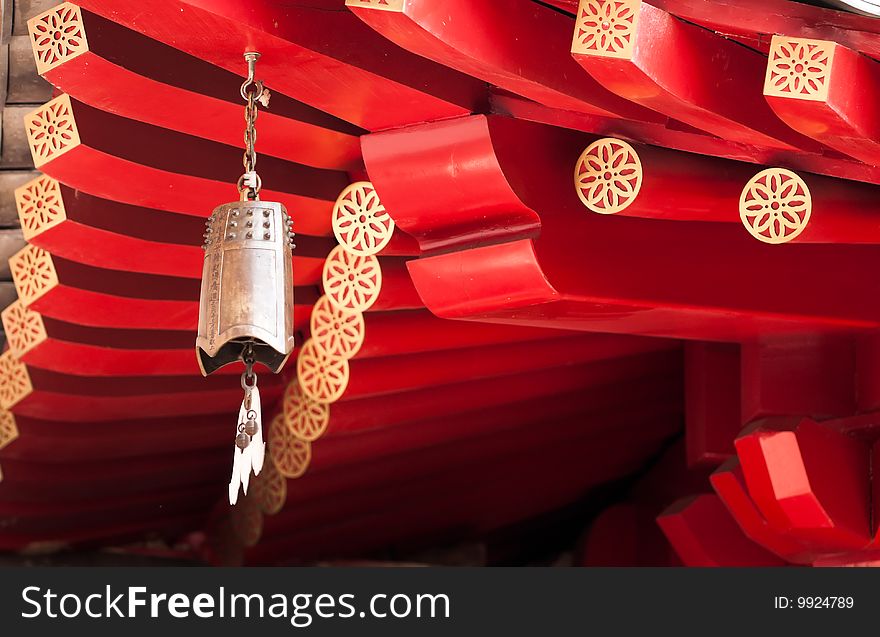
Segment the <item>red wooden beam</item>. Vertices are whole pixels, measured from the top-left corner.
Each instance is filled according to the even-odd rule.
[[[201,278],[204,255],[202,247],[205,224],[199,217],[130,205],[96,197],[69,187],[46,175],[24,184],[15,191],[16,203],[25,240],[57,256],[88,265],[115,270],[195,278]],[[332,238],[298,234],[293,258],[296,281],[300,285],[313,284],[319,281],[326,256],[335,244]]]
[[[100,197],[136,205],[206,218],[217,205],[236,199],[235,185],[242,171],[240,150],[233,147],[121,117],[92,108],[63,94],[25,116],[25,128],[35,165],[47,174],[70,186]],[[349,182],[344,172],[310,167],[270,157],[262,157],[259,170],[265,187],[262,192],[263,199],[282,202],[294,218],[297,232],[313,235],[329,235],[329,212],[338,194]]]
[[[197,279],[141,274],[96,268],[53,256],[44,250],[28,245],[9,260],[20,301],[28,308],[47,317],[88,326],[146,329],[191,329],[197,325],[199,284]],[[295,288],[295,327],[302,330],[307,324],[311,306],[317,298],[317,290],[311,287]]]
[[[244,146],[241,132],[242,102],[239,93],[242,78],[79,7],[73,3],[65,2],[29,20],[28,27],[38,72],[56,87],[84,103],[121,116],[232,146]],[[259,113],[259,153],[317,167],[344,169],[356,168],[360,163],[359,136],[362,130],[326,113],[276,92],[272,95],[271,108]],[[168,107],[175,104],[186,104],[187,108]]]
[[[766,74],[763,92],[768,103],[778,115],[794,129],[836,150],[874,166],[880,165],[880,114],[877,104],[880,99],[880,66],[877,62],[831,40],[818,40],[774,35],[766,65]]]
[[[487,96],[485,84],[400,49],[374,32],[349,12],[318,7],[280,6],[268,0],[163,0],[152,3],[147,14],[139,0],[86,0],[78,4],[86,9],[214,65],[240,75],[246,70],[242,58],[243,51],[258,50],[262,55],[259,66],[261,76],[268,79],[268,87],[370,130],[386,129],[412,123],[461,116],[478,109]]]
[[[549,106],[580,112],[664,123],[665,117],[616,96],[589,77],[579,74],[566,49],[572,26],[571,18],[536,3],[470,2],[466,0],[413,0],[391,6],[360,0],[347,0],[346,4],[352,12],[377,31],[405,49],[483,80],[490,84]]]
[[[580,0],[571,52],[576,61],[604,87],[620,96],[724,139],[734,140],[742,144],[794,150],[820,151],[820,145],[794,132],[776,117],[759,93],[765,62],[761,54],[712,32],[681,20],[661,9],[637,0]]]
[[[115,377],[99,378],[62,374],[37,368],[27,368],[25,364],[17,361],[8,350],[0,356],[0,406],[16,414],[35,418],[77,421],[120,420],[137,413],[140,417],[156,417],[194,414],[234,412],[241,402],[241,389],[235,377],[221,376],[204,379],[194,375],[189,376]],[[264,402],[268,405],[281,394],[283,380],[280,376],[262,375],[261,386]]]
[[[408,264],[415,285],[426,306],[439,317],[525,325],[621,333],[658,335],[701,340],[742,340],[759,336],[873,328],[880,322],[880,307],[872,308],[864,304],[875,296],[864,291],[863,260],[877,248],[843,249],[830,246],[770,246],[731,233],[719,224],[661,224],[639,220],[585,215],[561,208],[542,214],[541,236],[533,241],[525,240],[415,260]],[[760,280],[767,268],[792,280],[810,280],[811,294],[806,296],[783,287],[770,291],[746,282]],[[820,261],[836,263],[833,273],[820,265]]]

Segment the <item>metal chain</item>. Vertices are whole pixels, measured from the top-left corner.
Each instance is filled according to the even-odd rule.
[[[248,77],[241,87],[241,96],[246,101],[245,114],[246,129],[244,135],[245,150],[243,158],[243,164],[245,172],[238,180],[237,187],[242,200],[259,200],[259,193],[261,189],[261,180],[256,171],[257,157],[255,149],[257,138],[256,122],[258,115],[257,102],[261,102],[264,106],[268,105],[269,94],[261,81],[255,79],[255,71],[256,63],[260,56],[258,52],[248,52],[243,55],[248,64]]]

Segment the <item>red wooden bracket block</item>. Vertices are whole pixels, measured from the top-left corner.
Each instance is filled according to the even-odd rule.
[[[239,93],[242,78],[118,24],[69,2],[65,2],[29,20],[30,38],[39,73],[56,87],[82,102],[114,114],[228,145],[244,147],[241,131],[243,103]],[[270,109],[261,109],[258,126],[260,133],[258,151],[263,154],[322,168],[349,169],[360,165],[359,136],[364,130],[274,91]]]
[[[377,31],[405,49],[478,78],[511,92],[552,107],[593,114],[665,123],[665,117],[613,94],[589,77],[579,73],[567,50],[572,23],[567,16],[535,3],[473,2],[466,0],[414,0],[394,6],[378,6],[373,3],[349,0],[346,4],[352,12]]]
[[[192,329],[197,325],[198,311],[199,281],[194,279],[142,274],[95,268],[56,257],[35,246],[28,245],[9,260],[19,298],[26,307],[48,317],[67,322],[96,327],[151,329]],[[301,330],[307,326],[311,308],[318,296],[316,287],[298,287],[293,291],[296,307],[295,328]]]
[[[880,99],[880,63],[833,41],[774,35],[770,47],[763,92],[767,101],[776,113],[794,129],[832,148],[873,166],[880,164],[880,111],[877,106]]]
[[[683,21],[661,9],[637,0],[580,0],[571,51],[576,61],[603,86],[620,96],[719,137],[742,143],[789,150],[806,149],[816,152],[822,149],[820,145],[794,132],[780,121],[761,98],[760,89],[765,60],[761,54],[729,40],[718,34]]]
[[[856,412],[855,380],[856,376],[856,350],[854,340],[848,337],[812,337],[765,340],[747,343],[741,345],[741,384],[742,390],[741,421],[743,425],[753,421],[771,416],[802,416],[819,420],[852,415]]]
[[[44,174],[15,190],[16,202],[25,240],[59,257],[100,268],[201,279],[204,256],[202,248],[204,221],[199,217],[140,207],[99,198],[71,188]],[[299,234],[294,255],[294,268],[297,284],[306,285],[319,283],[325,258],[336,244],[332,237],[318,237]]]
[[[674,503],[657,518],[658,523],[685,566],[711,567],[754,566],[781,566],[785,564],[783,560],[755,544],[744,535],[718,497],[713,494],[705,494],[681,499]]]
[[[70,186],[100,197],[134,205],[207,218],[216,205],[237,199],[235,185],[242,172],[240,149],[96,110],[63,94],[25,116],[25,129],[35,165],[47,174]],[[319,236],[330,234],[330,210],[339,193],[349,184],[349,178],[344,172],[310,167],[270,157],[262,157],[259,170],[264,186],[262,198],[283,203],[294,218],[296,231]]]
[[[680,562],[655,522],[654,516],[644,507],[630,501],[609,506],[592,523],[582,539],[578,550],[575,564],[579,566],[600,567],[640,566],[680,566]]]
[[[714,490],[747,537],[770,552],[789,562],[799,564],[807,564],[812,562],[815,555],[805,543],[787,534],[785,530],[769,524],[757,507],[749,494],[738,458],[733,457],[721,465],[709,478]]]
[[[738,345],[717,343],[694,342],[685,344],[685,380],[687,461],[690,466],[707,465],[716,465],[735,454],[733,440],[742,428],[740,416],[740,349]]]
[[[793,430],[775,430],[759,424],[744,432],[736,442],[737,451],[751,497],[770,525],[816,549],[826,553],[859,550],[868,544],[870,536],[869,450],[863,442],[809,420],[801,420]]]
[[[260,76],[271,79],[268,87],[369,130],[389,129],[412,123],[462,116],[479,109],[486,98],[486,84],[401,49],[376,33],[348,11],[278,4],[270,0],[160,0],[151,3],[150,11],[145,14],[141,0],[86,0],[79,2],[81,7],[240,76],[246,69],[242,56],[243,51],[258,51],[263,55],[258,65]]]

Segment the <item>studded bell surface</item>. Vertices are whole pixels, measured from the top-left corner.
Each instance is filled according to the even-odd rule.
[[[207,375],[227,364],[240,360],[247,343],[253,343],[254,359],[274,372],[279,371],[294,347],[293,312],[292,222],[283,204],[258,200],[227,203],[216,208],[207,223],[196,351],[202,374]]]

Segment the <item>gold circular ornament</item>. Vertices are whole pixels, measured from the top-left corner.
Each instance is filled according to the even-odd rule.
[[[347,359],[354,357],[360,349],[363,343],[365,332],[363,315],[358,312],[343,311],[332,304],[327,296],[322,296],[314,305],[310,321],[310,327],[311,337],[317,347],[331,356]]]
[[[287,387],[283,401],[283,413],[286,426],[291,429],[298,438],[311,442],[315,441],[325,432],[330,418],[329,405],[315,400],[303,392],[298,382],[294,380]]]
[[[769,168],[756,174],[744,187],[740,198],[739,207],[741,221],[752,236],[765,243],[778,244],[789,242],[801,234],[809,222],[812,206],[811,195],[807,185],[800,176],[789,170],[781,168]]]
[[[253,489],[253,496],[263,513],[269,515],[274,515],[281,511],[286,501],[287,489],[287,480],[279,471],[270,452],[267,457],[260,475],[254,478]]]
[[[371,182],[364,181],[351,184],[341,193],[334,206],[332,217],[332,227],[337,240],[350,252],[363,256],[374,255],[380,252],[389,242],[393,234],[395,223],[382,204]]]
[[[263,528],[263,514],[256,499],[246,498],[233,508],[231,516],[233,530],[244,546],[248,547],[252,547],[259,543]]]
[[[365,312],[377,301],[382,284],[382,276],[379,261],[375,256],[361,256],[350,253],[342,246],[338,246],[330,252],[325,262],[322,279],[324,290],[331,303],[341,311],[354,312]]]
[[[299,440],[285,424],[280,414],[272,421],[269,432],[269,446],[275,465],[282,476],[291,479],[300,478],[307,470],[311,457],[311,444],[307,441]]]
[[[634,148],[624,141],[612,138],[604,138],[594,142],[587,147],[578,159],[574,174],[576,189],[581,202],[591,211],[601,214],[612,214],[619,213],[633,203],[638,195],[642,184],[643,171],[640,159]]]
[[[316,401],[323,403],[331,403],[337,401],[344,393],[349,381],[349,365],[347,360],[329,355],[315,346],[313,339],[309,339],[303,346],[297,360],[297,374],[300,386],[306,395]]]

